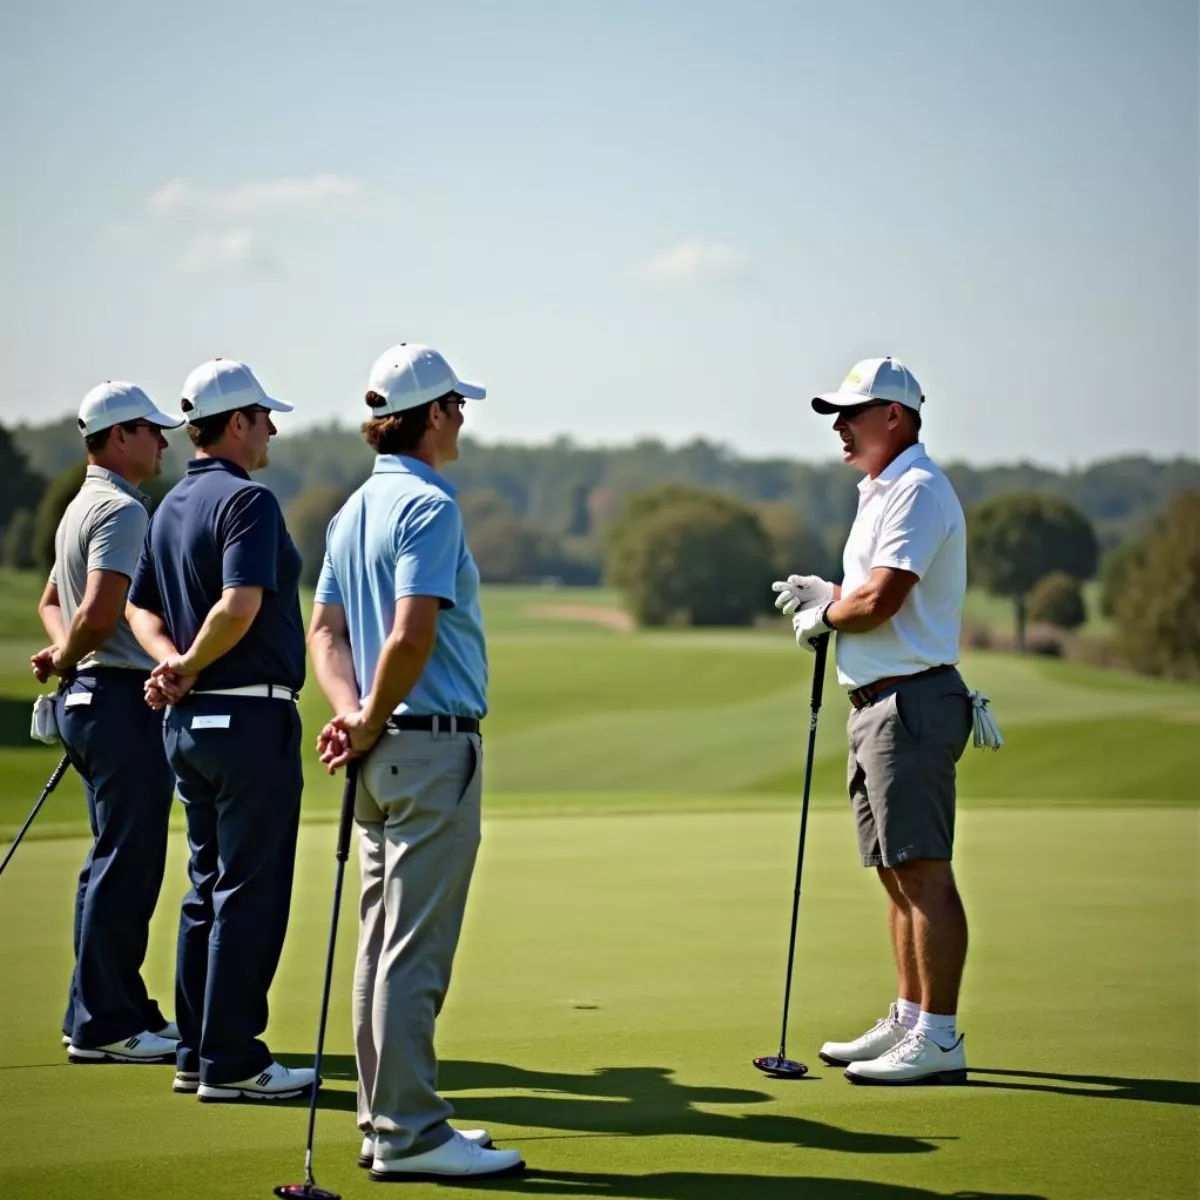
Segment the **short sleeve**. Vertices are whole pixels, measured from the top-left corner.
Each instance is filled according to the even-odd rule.
[[[892,498],[886,507],[876,539],[871,568],[886,567],[910,572],[920,577],[924,576],[949,532],[944,510],[938,497],[928,485],[918,484],[900,492]]]
[[[139,502],[121,504],[110,509],[101,516],[88,541],[87,572],[103,570],[123,575],[132,580],[142,552],[149,517]]]
[[[332,561],[328,549],[326,549],[314,596],[315,602],[323,604],[344,605],[343,594],[335,574]]]
[[[159,614],[163,613],[164,607],[151,555],[151,538],[148,534],[144,537],[128,594],[128,601],[135,607]]]
[[[277,569],[284,532],[283,518],[276,497],[264,487],[246,487],[231,498],[221,519],[222,588],[257,587],[273,592],[277,586]]]
[[[462,521],[457,505],[451,501],[439,500],[423,506],[405,517],[397,530],[397,554],[394,578],[396,599],[408,596],[433,596],[450,606],[456,604],[456,578],[462,538]]]

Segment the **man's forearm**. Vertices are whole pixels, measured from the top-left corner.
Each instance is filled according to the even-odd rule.
[[[161,615],[144,609],[140,609],[130,604],[126,610],[126,618],[137,641],[151,658],[158,662],[177,655],[179,650],[167,633],[164,620]]]
[[[68,633],[61,607],[57,604],[44,604],[39,609],[39,615],[46,633],[52,645],[59,646],[65,645],[68,637]]]
[[[192,645],[182,654],[187,664],[187,674],[197,674],[234,648],[247,633],[257,613],[247,615],[230,611],[223,599],[210,610]]]
[[[309,647],[318,683],[336,714],[358,710],[361,700],[349,641],[324,628],[313,632],[309,638]]]
[[[56,656],[57,667],[65,671],[74,667],[112,635],[117,622],[99,622],[89,608],[83,607],[77,610],[64,639]]]
[[[861,633],[869,632],[885,624],[895,614],[880,609],[878,595],[868,587],[862,587],[833,601],[827,608],[825,614],[826,621],[836,632]]]
[[[425,644],[406,640],[402,637],[392,636],[388,640],[380,656],[371,693],[362,706],[367,725],[374,730],[382,729],[391,713],[407,696],[418,681],[432,650],[432,642]]]

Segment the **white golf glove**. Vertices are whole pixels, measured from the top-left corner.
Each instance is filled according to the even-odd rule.
[[[793,574],[785,581],[777,581],[772,584],[772,590],[777,593],[774,605],[783,615],[790,615],[795,611],[830,603],[834,598],[834,584],[816,576],[803,576]]]
[[[820,638],[834,631],[825,620],[825,612],[832,600],[819,605],[803,608],[793,616],[792,622],[797,642],[801,647],[815,653]]]

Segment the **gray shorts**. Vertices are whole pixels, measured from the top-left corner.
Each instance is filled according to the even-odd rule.
[[[918,858],[951,860],[953,847],[956,797],[956,764],[964,750],[972,728],[971,704],[966,686],[956,669],[900,682],[862,709],[852,710],[848,720],[848,787],[857,825],[859,847],[864,867],[893,866]]]

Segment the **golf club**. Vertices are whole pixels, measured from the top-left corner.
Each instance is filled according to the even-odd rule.
[[[808,1074],[807,1065],[786,1057],[786,1040],[794,961],[810,793],[814,761],[818,716],[821,705],[829,638],[827,634],[817,642],[812,688],[806,765],[803,785],[801,818],[787,963],[780,1048],[777,1056],[764,1056],[753,1059],[754,1066],[765,1074],[781,1079],[798,1079]]]
[[[4,871],[22,840],[44,803],[63,777],[69,765],[69,757],[64,755],[55,768],[39,798],[22,826],[0,865],[0,874]]]
[[[340,904],[354,812],[357,775],[359,764],[358,759],[347,762],[336,850],[337,864],[331,920],[315,1057],[315,1076],[310,1098],[305,1159],[305,1181],[301,1184],[287,1184],[274,1187],[274,1194],[284,1200],[341,1200],[340,1194],[318,1187],[315,1182],[312,1166],[316,1110],[324,1041],[331,987]]]

